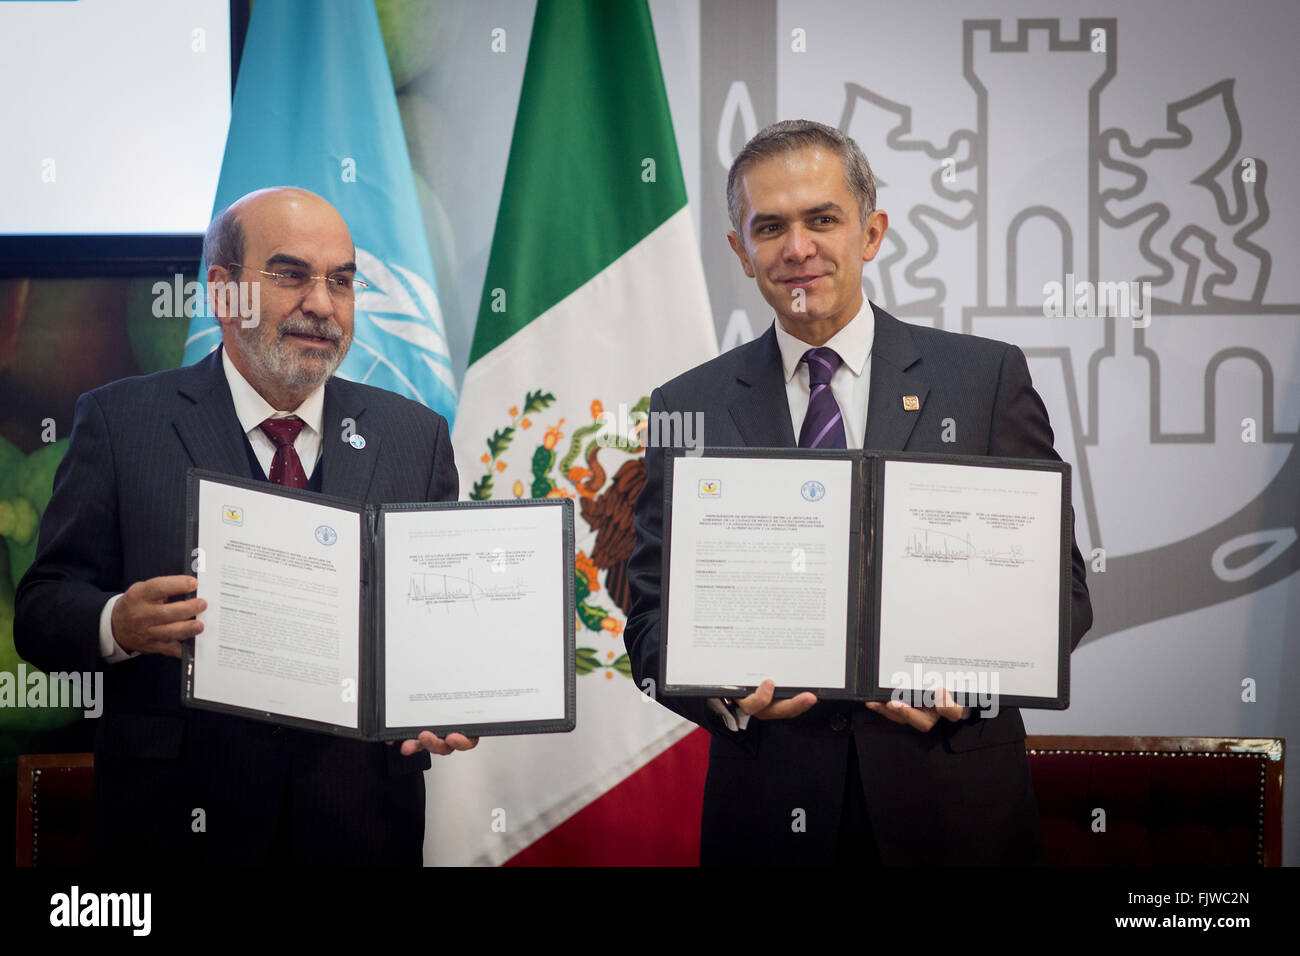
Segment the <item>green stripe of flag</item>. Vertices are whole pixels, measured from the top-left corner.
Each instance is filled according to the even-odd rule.
[[[540,0],[536,12],[506,177],[470,357],[472,364],[603,270],[685,205],[686,195],[648,7],[645,0]],[[501,298],[496,289],[504,290],[505,311],[492,311]],[[646,160],[653,160],[654,181],[649,181]]]

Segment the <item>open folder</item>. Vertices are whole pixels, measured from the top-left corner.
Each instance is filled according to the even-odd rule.
[[[574,541],[572,501],[563,499],[370,505],[199,470],[189,471],[187,546],[200,597],[207,600],[202,633],[185,645],[182,696],[190,706],[365,740],[406,739],[428,729],[438,734],[497,735],[572,731],[575,725]]]
[[[1072,530],[1069,465],[1056,461],[841,450],[715,448],[696,456],[675,448],[665,457],[660,686],[665,696],[746,696],[764,679],[774,680],[779,698],[810,690],[825,699],[890,700],[931,706],[941,686],[959,705],[1061,708],[1068,707]]]

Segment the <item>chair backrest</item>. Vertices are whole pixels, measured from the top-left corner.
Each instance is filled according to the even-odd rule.
[[[83,864],[89,861],[93,795],[93,754],[87,753],[19,755],[17,765],[17,798],[16,866],[59,866]]]
[[[1281,866],[1282,851],[1282,787],[1285,743],[1283,739],[1261,738],[1077,736],[1030,736],[1025,739],[1041,817],[1045,862],[1054,865],[1195,866]]]

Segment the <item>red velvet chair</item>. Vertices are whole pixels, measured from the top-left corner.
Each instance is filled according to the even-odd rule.
[[[1285,746],[1283,739],[1259,738],[1030,736],[1026,743],[1040,811],[1046,864],[1053,865],[1180,866],[1280,866],[1282,861],[1282,788]],[[87,861],[93,789],[93,756],[89,754],[21,755],[18,762],[17,861],[18,866],[77,864]]]
[[[17,765],[17,799],[16,865],[24,867],[77,865],[88,863],[93,800],[93,754],[87,753],[19,755]]]
[[[1046,863],[1050,865],[1185,866],[1280,866],[1282,854],[1282,792],[1284,740],[1267,738],[1030,736],[1025,741],[1039,806]]]

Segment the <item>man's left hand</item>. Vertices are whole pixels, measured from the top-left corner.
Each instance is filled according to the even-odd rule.
[[[415,739],[407,739],[401,743],[401,755],[409,756],[424,750],[436,755],[446,756],[458,751],[467,751],[477,746],[480,738],[466,736],[459,733],[451,733],[445,738],[441,738],[429,731],[424,731]]]
[[[900,700],[892,700],[885,702],[870,701],[866,703],[867,708],[891,721],[909,725],[922,732],[928,732],[936,725],[940,717],[955,722],[967,719],[970,715],[969,707],[956,705],[943,687],[936,691],[936,707],[913,707]]]

